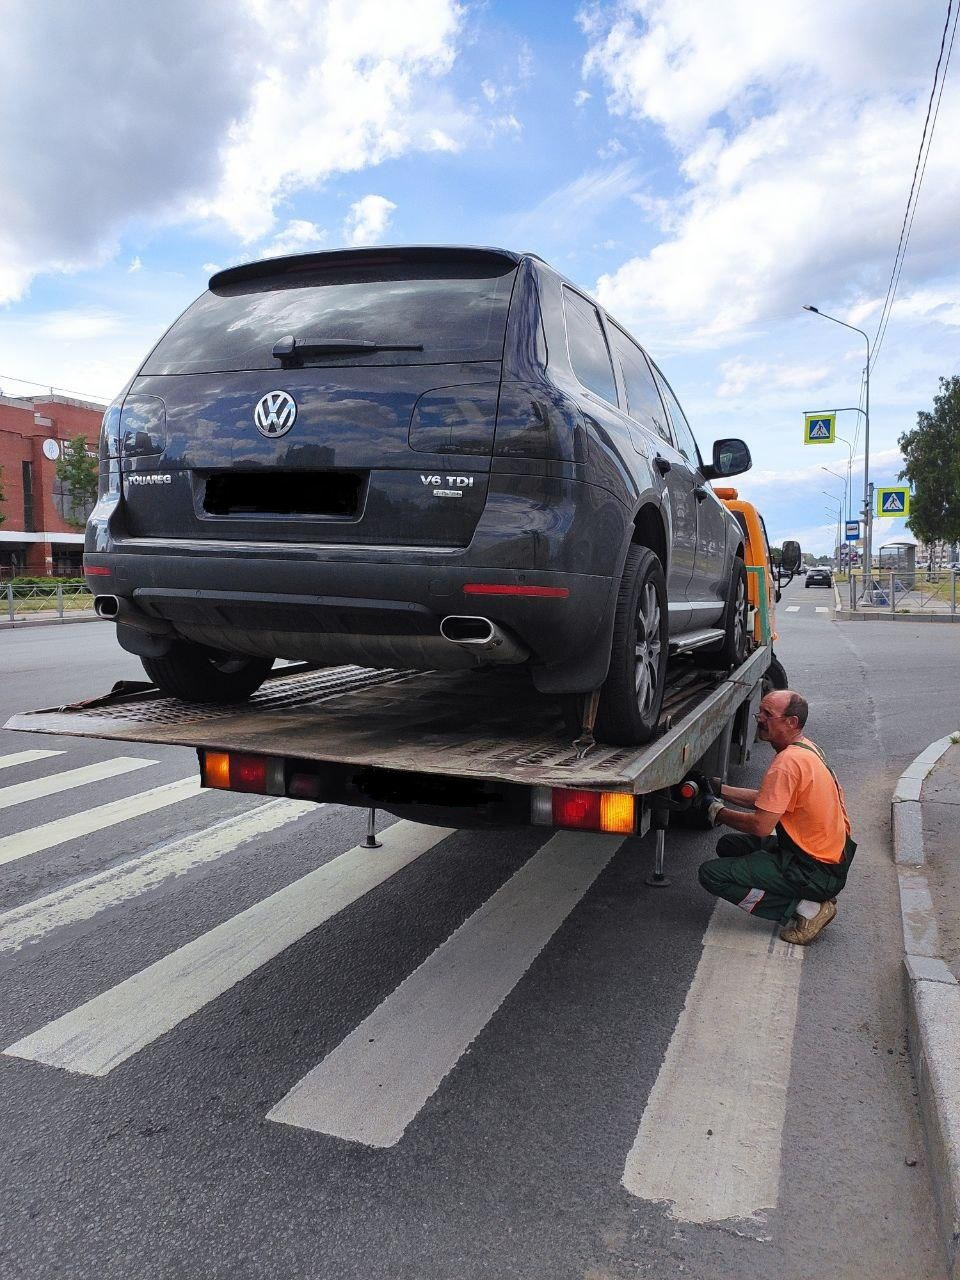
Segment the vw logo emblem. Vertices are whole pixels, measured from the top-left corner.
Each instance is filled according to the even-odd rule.
[[[297,405],[292,396],[285,391],[279,390],[265,394],[259,401],[254,411],[254,422],[259,432],[266,437],[273,438],[285,435],[294,425],[297,414]]]

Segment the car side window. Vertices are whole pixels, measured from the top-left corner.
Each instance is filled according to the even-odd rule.
[[[583,385],[614,405],[618,403],[615,379],[609,351],[596,308],[564,285],[563,296],[569,356],[574,373]]]
[[[636,421],[654,432],[667,442],[672,444],[670,429],[662,401],[649,366],[640,348],[625,334],[614,325],[610,329],[613,349],[620,366],[628,402],[627,409],[630,416]]]
[[[657,381],[672,422],[678,448],[694,470],[700,469],[702,465],[696,441],[683,412],[669,386],[657,369]]]

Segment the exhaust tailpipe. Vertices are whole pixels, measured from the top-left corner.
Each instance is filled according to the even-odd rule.
[[[158,636],[172,635],[174,629],[169,621],[149,616],[126,599],[115,595],[97,595],[94,600],[94,607],[97,614],[102,618]]]
[[[449,615],[440,622],[440,634],[446,640],[475,655],[480,662],[503,664],[515,664],[525,661],[529,656],[529,650],[514,637],[486,618],[477,616]]]

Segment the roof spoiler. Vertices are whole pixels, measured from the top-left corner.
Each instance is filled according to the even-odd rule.
[[[324,271],[331,268],[357,266],[420,265],[451,263],[469,264],[509,270],[520,262],[522,255],[510,251],[492,247],[462,246],[386,246],[318,252],[265,259],[225,269],[214,274],[209,280],[209,288],[214,291],[257,280]]]

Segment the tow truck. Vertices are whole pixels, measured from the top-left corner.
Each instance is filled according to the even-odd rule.
[[[764,563],[757,566],[753,648],[744,662],[732,672],[709,671],[682,657],[672,660],[657,738],[641,748],[608,747],[584,733],[572,741],[559,708],[535,691],[522,672],[425,672],[291,664],[277,668],[249,701],[228,705],[189,703],[160,695],[152,684],[120,681],[107,694],[75,704],[16,714],[3,727],[13,730],[195,748],[203,787],[359,807],[369,810],[366,846],[376,848],[376,810],[423,823],[473,828],[533,825],[628,835],[656,832],[655,865],[647,883],[664,885],[664,841],[671,814],[684,810],[696,792],[687,779],[695,769],[720,777],[748,760],[753,737],[753,714],[776,672],[771,629],[772,569],[766,549]],[[785,573],[800,565],[800,545],[785,542],[782,562]]]

